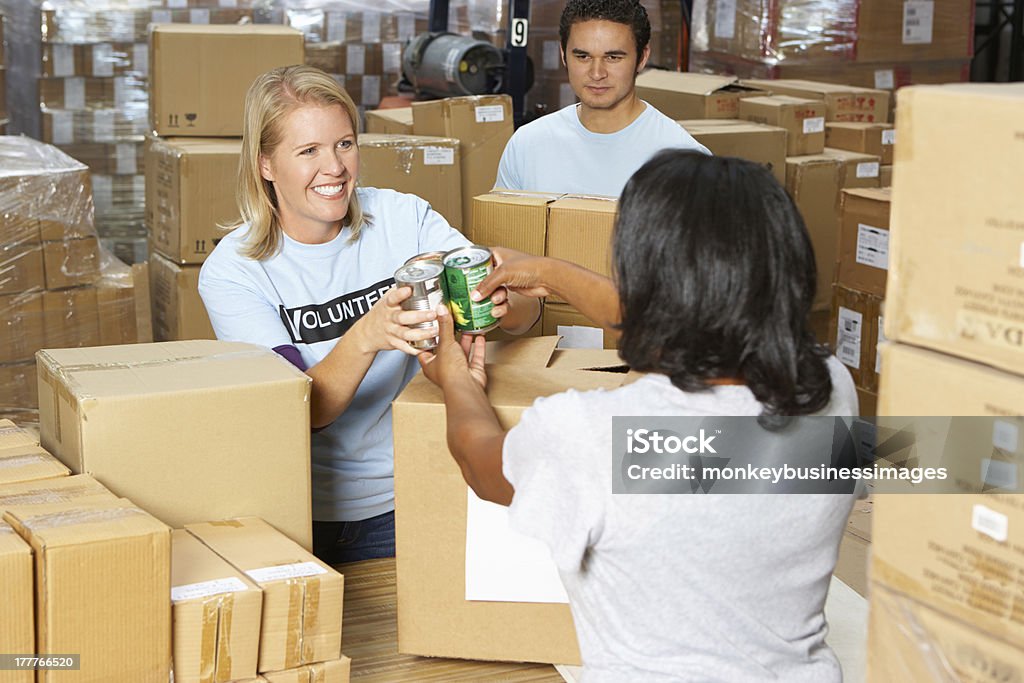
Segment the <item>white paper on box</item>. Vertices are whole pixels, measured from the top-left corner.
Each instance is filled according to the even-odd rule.
[[[903,8],[903,29],[902,40],[903,44],[930,44],[932,40],[932,34],[934,14],[934,0],[905,0]]]
[[[132,177],[132,191],[135,203],[144,201],[145,193],[145,175],[136,175]]]
[[[481,500],[467,487],[467,501],[465,599],[475,601],[543,603],[568,603],[568,598],[547,547],[540,541],[520,534],[509,527],[507,507]]]
[[[131,87],[128,82],[126,77],[114,77],[114,95],[115,109],[122,110],[126,107],[128,100],[128,93]]]
[[[327,569],[314,562],[303,562],[291,564],[274,566],[250,570],[245,572],[253,581],[262,582],[318,575],[327,573]]]
[[[136,145],[132,143],[127,144],[116,144],[116,173],[123,175],[133,175],[138,172],[137,163]]]
[[[985,486],[1014,491],[1018,489],[1018,468],[1015,463],[991,459],[992,458],[983,458],[981,464],[981,480]]]
[[[326,16],[327,22],[327,42],[345,42],[347,35],[347,17],[344,12],[328,12]]]
[[[503,122],[505,117],[503,105],[485,105],[475,107],[475,119],[476,123],[480,123]]]
[[[381,30],[381,15],[379,12],[365,11],[362,14],[363,21],[362,30],[362,43],[376,43],[380,42]]]
[[[992,443],[995,447],[1011,453],[1017,453],[1019,440],[1019,428],[1016,424],[1004,420],[994,419]]]
[[[840,306],[837,315],[838,321],[836,347],[836,355],[839,360],[851,368],[859,369],[860,363],[863,323],[863,317],[861,313]]]
[[[174,9],[187,9],[188,5],[188,0],[166,0],[166,7]]]
[[[887,341],[887,339],[884,333],[884,316],[878,316],[878,322],[876,342],[875,373],[877,374],[881,374],[882,355],[881,350],[883,343]]]
[[[454,165],[454,154],[455,150],[453,148],[425,147],[423,150],[423,161],[424,165]]]
[[[151,23],[173,23],[173,16],[172,11],[160,9],[151,11]]]
[[[886,129],[882,131],[882,145],[894,145],[896,138],[896,131],[893,127],[893,129]]]
[[[237,576],[172,587],[171,592],[171,602],[176,602],[227,593],[239,592],[248,590],[248,586],[242,581]]]
[[[894,71],[891,69],[882,69],[874,71],[874,87],[877,89],[885,89],[889,90],[894,89],[895,85]]]
[[[75,72],[74,55],[74,50],[72,45],[58,44],[53,44],[51,50],[53,65],[52,71],[55,77],[64,77],[73,76]]]
[[[810,134],[823,132],[825,129],[825,117],[811,117],[803,120],[802,129],[804,134]]]
[[[856,178],[875,178],[879,176],[880,168],[880,162],[859,162],[856,167]]]
[[[855,258],[857,263],[887,270],[889,258],[889,231],[865,224],[858,224],[858,233],[856,253]]]
[[[193,9],[189,11],[190,23],[195,24],[210,24],[210,13],[209,9],[202,8],[204,9]]]
[[[123,10],[119,11],[108,11],[103,14],[109,28],[110,39],[116,42],[134,42],[135,38],[135,13],[131,10]]]
[[[53,145],[71,144],[74,142],[74,122],[73,111],[55,110],[51,112],[52,131],[51,134]]]
[[[64,79],[64,109],[77,110],[85,109],[85,80],[81,77],[72,77]]]
[[[362,104],[365,106],[375,106],[380,103],[381,95],[381,77],[377,75],[366,75],[362,77]]]
[[[98,142],[112,142],[115,138],[115,112],[112,110],[94,110],[93,116],[94,139]]]
[[[972,516],[972,528],[977,531],[986,535],[1000,542],[1005,542],[1008,538],[1008,519],[1006,515],[980,504],[973,505]]]
[[[402,45],[399,43],[384,43],[382,46],[382,68],[384,73],[389,74],[397,74],[401,72]]]
[[[556,348],[563,349],[603,349],[603,329],[587,326],[572,326],[558,325],[555,332],[561,337]]]
[[[543,41],[543,70],[561,70],[561,62],[560,41],[549,40],[551,41]]]
[[[237,8],[237,0],[218,0],[218,6],[224,8]]]
[[[403,43],[413,37],[415,33],[415,14],[408,12],[401,12],[397,14],[397,25],[398,39]]]
[[[94,201],[97,209],[101,209],[109,210],[113,203],[113,189],[111,176],[99,175],[93,175],[92,178]]]
[[[92,50],[92,75],[99,77],[108,77],[113,76],[114,71],[113,66],[113,50],[111,44],[95,44]]]
[[[715,11],[714,38],[729,40],[735,38],[736,8],[736,0],[719,0],[715,5]]]
[[[346,45],[346,75],[362,75],[365,71],[365,46],[361,45]]]
[[[148,74],[148,45],[145,43],[141,43],[133,45],[133,70],[140,75],[144,75]]]

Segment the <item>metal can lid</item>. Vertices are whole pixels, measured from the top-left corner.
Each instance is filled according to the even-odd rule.
[[[397,270],[394,276],[396,281],[400,283],[410,283],[421,282],[439,277],[443,271],[443,265],[438,261],[419,261],[404,265]]]
[[[449,252],[445,251],[432,251],[415,255],[406,261],[407,265],[417,262],[428,261],[433,261],[442,262],[445,256]]]
[[[491,251],[485,247],[474,245],[453,250],[447,253],[444,258],[443,263],[446,267],[463,268],[470,267],[490,262],[491,258]]]

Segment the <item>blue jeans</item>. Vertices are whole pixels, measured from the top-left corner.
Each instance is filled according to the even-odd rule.
[[[313,521],[313,553],[326,564],[333,565],[370,559],[391,557],[395,557],[395,532],[394,511],[364,520],[344,522],[322,521]]]

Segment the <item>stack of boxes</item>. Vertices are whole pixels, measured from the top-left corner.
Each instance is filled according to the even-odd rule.
[[[1018,472],[1024,463],[1024,421],[1024,332],[1024,254],[1021,249],[1024,208],[1018,186],[1024,167],[1024,136],[1020,123],[1024,105],[1024,86],[1014,85],[957,85],[915,88],[902,92],[897,124],[901,138],[896,153],[896,178],[892,199],[890,256],[886,300],[885,332],[890,342],[883,345],[879,414],[887,416],[986,416],[966,418],[984,426],[991,449],[959,450],[949,464],[958,467],[957,490],[969,495],[875,496],[868,665],[870,680],[941,678],[968,680],[1013,676],[1024,660],[1020,606],[1024,600],[1020,578],[1024,570],[1024,516],[1018,497],[999,492],[1019,490]]]

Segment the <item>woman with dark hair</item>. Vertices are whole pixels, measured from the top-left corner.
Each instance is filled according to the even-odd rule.
[[[499,283],[530,297],[558,294],[606,328],[621,332],[619,354],[633,368],[650,374],[614,391],[567,392],[537,400],[511,431],[503,431],[485,394],[484,343],[454,340],[450,316],[439,310],[442,343],[436,353],[420,355],[426,376],[443,388],[448,412],[448,444],[467,481],[479,497],[509,506],[510,527],[547,544],[570,598],[587,681],[658,680],[743,681],[841,681],[838,661],[825,642],[824,604],[843,529],[853,503],[853,495],[612,495],[612,417],[617,416],[758,416],[768,425],[785,416],[856,414],[857,400],[852,380],[841,364],[815,343],[807,322],[815,292],[815,259],[805,227],[793,203],[767,170],[749,161],[668,150],[654,157],[630,179],[622,196],[614,240],[614,282],[566,262],[502,252],[502,263],[480,288],[484,294]]]

